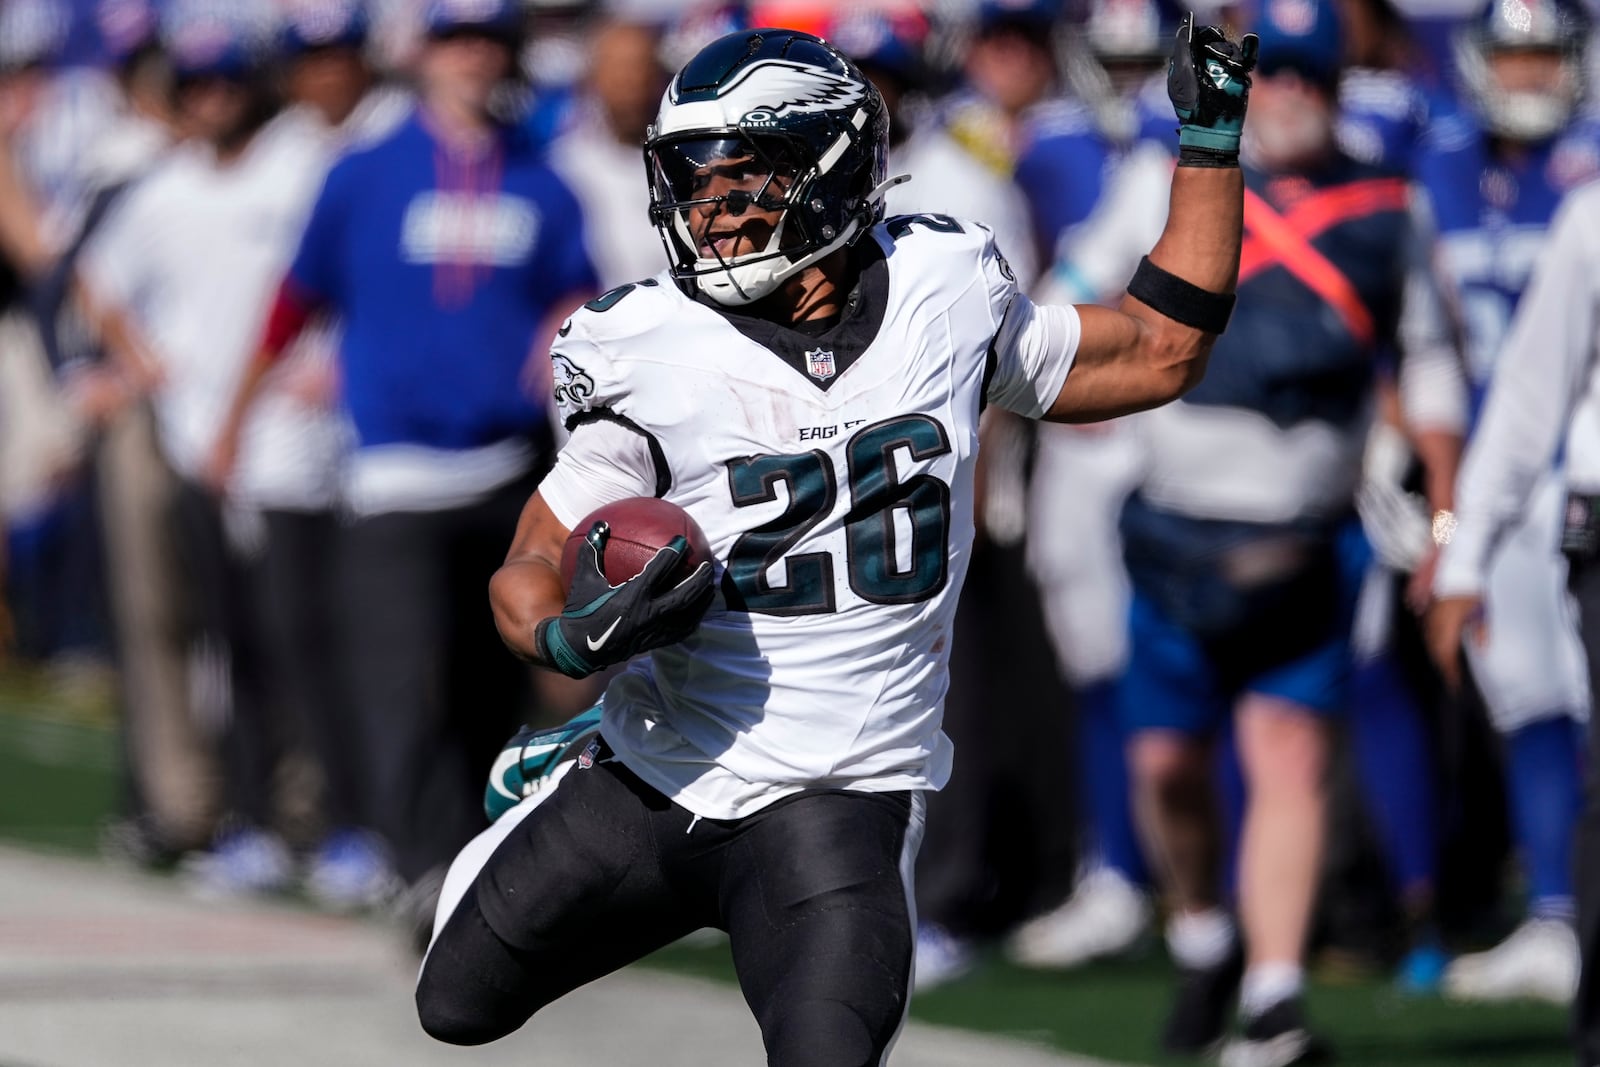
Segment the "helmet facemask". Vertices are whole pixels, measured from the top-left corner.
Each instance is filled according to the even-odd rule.
[[[774,292],[785,280],[855,241],[883,216],[889,120],[881,95],[847,58],[818,38],[794,30],[760,29],[728,35],[706,46],[674,77],[646,139],[644,154],[651,194],[651,217],[667,251],[673,276],[688,293],[697,290],[722,306],[745,306]]]
[[[781,282],[849,243],[882,212],[871,195],[847,207],[846,218],[831,218],[824,200],[812,194],[827,183],[827,159],[807,162],[803,151],[780,134],[753,135],[733,130],[649,140],[645,151],[651,180],[651,217],[667,249],[675,278],[693,281],[704,294],[725,307],[748,304],[772,293]]]

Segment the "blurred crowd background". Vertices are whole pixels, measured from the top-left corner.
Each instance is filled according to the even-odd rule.
[[[554,724],[590,705],[598,688],[526,672],[498,644],[483,592],[562,430],[550,420],[547,337],[576,304],[663,268],[640,145],[671,71],[718,34],[761,24],[804,28],[831,39],[880,85],[893,113],[890,210],[985,222],[1025,288],[1043,302],[1112,302],[1161,229],[1177,132],[1163,79],[1178,11],[1154,0],[696,3],[661,0],[0,0],[0,510],[4,519],[4,654],[63,680],[110,679],[116,695],[125,787],[103,848],[220,894],[304,891],[326,908],[427,916],[445,863],[480,826],[484,774],[517,723]],[[947,721],[959,755],[950,789],[933,803],[920,877],[919,986],[958,980],[986,942],[1028,966],[1066,968],[1129,950],[1163,927],[1178,964],[1203,972],[1232,953],[1234,905],[1342,967],[1391,970],[1406,989],[1464,997],[1571,1000],[1578,977],[1571,870],[1589,693],[1562,592],[1555,489],[1526,537],[1531,563],[1510,580],[1532,603],[1494,632],[1509,651],[1438,673],[1420,624],[1450,523],[1456,464],[1488,393],[1495,356],[1562,196],[1600,171],[1586,10],[1545,0],[1251,0],[1199,14],[1265,39],[1244,156],[1256,172],[1239,312],[1204,389],[1165,420],[1045,429],[989,416],[980,533],[957,629]],[[1304,738],[1295,722],[1225,714],[1264,693],[1315,712]],[[1289,903],[1316,892],[1310,916],[1250,914],[1252,877]],[[1210,720],[1150,714],[1176,687],[1224,707]],[[371,219],[406,203],[398,239]],[[1284,868],[1242,860],[1252,835]],[[1283,663],[1300,674],[1258,685]]]

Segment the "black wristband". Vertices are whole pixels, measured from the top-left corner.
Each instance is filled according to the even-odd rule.
[[[1216,168],[1237,168],[1239,164],[1237,152],[1226,152],[1215,149],[1180,144],[1177,166]]]
[[[1235,301],[1235,295],[1214,293],[1199,287],[1157,266],[1146,256],[1141,261],[1127,288],[1127,293],[1163,315],[1185,325],[1208,333],[1219,334],[1226,329]]]

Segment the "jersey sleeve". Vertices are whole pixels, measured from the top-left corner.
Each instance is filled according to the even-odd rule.
[[[1464,458],[1456,489],[1457,529],[1441,553],[1433,589],[1436,597],[1482,593],[1495,546],[1526,512],[1528,500],[1540,478],[1550,470],[1594,370],[1599,267],[1592,237],[1600,221],[1600,185],[1589,185],[1568,196],[1552,222],[1544,252],[1518,308],[1498,361],[1481,419]]]
[[[574,530],[585,516],[607,503],[631,497],[659,495],[663,487],[659,484],[656,449],[650,436],[626,420],[597,410],[593,415],[577,421],[553,468],[538,489],[554,516],[570,530]]]
[[[986,397],[989,402],[1026,417],[1037,418],[1049,410],[1065,382],[1075,355],[1082,326],[1075,308],[1036,305],[1019,288],[1015,276],[1003,256],[996,249],[991,235],[980,254],[990,312],[995,325]]]
[[[551,349],[553,399],[562,422],[569,431],[591,414],[611,410],[626,393],[626,388],[604,345],[596,340],[590,329],[594,315],[593,302],[577,310],[559,329]]]

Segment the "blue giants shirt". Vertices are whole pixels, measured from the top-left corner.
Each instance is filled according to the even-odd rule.
[[[544,404],[528,390],[523,375],[543,323],[576,296],[597,289],[596,276],[585,252],[579,202],[540,160],[537,147],[521,130],[505,129],[475,156],[451,150],[431,132],[419,111],[386,138],[341,160],[326,181],[290,270],[290,281],[305,298],[332,306],[342,319],[341,359],[346,403],[362,446],[407,443],[447,449],[473,448],[536,430],[546,417]]]
[[[1495,154],[1490,140],[1469,113],[1457,111],[1436,121],[1429,131],[1417,160],[1416,177],[1429,202],[1438,241],[1437,261],[1441,284],[1459,311],[1472,390],[1475,421],[1512,316],[1543,247],[1549,222],[1564,193],[1600,173],[1600,128],[1591,120],[1577,122],[1549,141]]]

